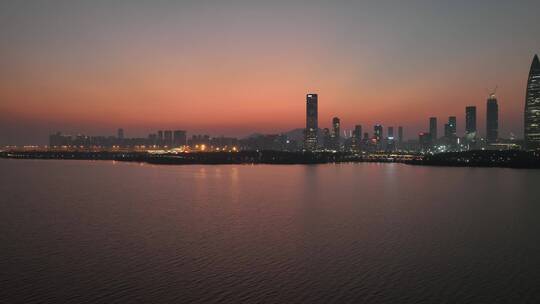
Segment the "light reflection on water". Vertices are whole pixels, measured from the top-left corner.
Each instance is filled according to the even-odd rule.
[[[0,256],[0,298],[9,303],[72,302],[85,303],[138,302],[252,302],[291,303],[337,302],[388,303],[457,302],[462,303],[535,302],[540,298],[539,283],[540,245],[536,240],[540,225],[539,187],[540,171],[484,168],[417,167],[398,164],[274,165],[166,166],[111,162],[0,160],[1,175],[0,236],[3,252]]]

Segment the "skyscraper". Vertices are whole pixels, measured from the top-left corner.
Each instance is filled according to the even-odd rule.
[[[378,124],[374,126],[374,137],[379,143],[383,136],[383,126]]]
[[[317,149],[317,144],[318,122],[318,98],[317,94],[306,94],[306,124],[304,145],[305,149],[309,151],[313,151]]]
[[[457,136],[456,132],[457,126],[457,121],[455,116],[451,116],[449,117],[448,118],[448,123],[444,124],[444,142],[449,145],[453,145],[457,144]]]
[[[437,118],[435,117],[430,117],[429,122],[429,133],[433,142],[434,142],[438,139],[437,122]]]
[[[323,144],[324,149],[330,149],[332,148],[332,144],[331,139],[330,132],[329,128],[325,128],[322,130],[323,136]]]
[[[428,150],[432,144],[431,136],[429,133],[421,132],[417,135],[419,136],[418,142],[419,141],[420,148],[424,151],[424,150]]]
[[[355,125],[355,127],[353,133],[352,141],[353,145],[353,149],[359,150],[361,148],[362,136],[362,126],[360,125]]]
[[[358,142],[360,142],[362,139],[362,126],[360,125],[355,125],[355,128],[353,132],[353,138]]]
[[[164,145],[168,146],[172,146],[173,142],[173,134],[171,130],[168,130],[164,131]]]
[[[403,128],[404,127],[400,126],[398,128],[398,142],[401,143],[403,142]]]
[[[444,124],[444,137],[447,139],[449,139],[451,136],[450,128],[448,123]]]
[[[394,140],[394,127],[388,127],[388,139],[390,140]]]
[[[457,120],[455,116],[450,116],[448,119],[448,123],[449,133],[451,137],[456,137],[457,135]]]
[[[124,139],[124,130],[121,128],[119,128],[117,132],[117,138],[121,140]]]
[[[540,61],[537,55],[535,55],[532,62],[528,78],[526,93],[524,117],[524,127],[525,149],[540,149]]]
[[[162,146],[164,142],[164,135],[162,130],[158,130],[157,135],[157,144],[158,146]]]
[[[465,133],[465,138],[469,141],[473,141],[476,137],[477,130],[476,121],[476,107],[474,106],[468,106],[466,107],[465,120],[466,124]]]
[[[182,130],[175,130],[173,134],[173,145],[176,147],[178,147],[186,145],[186,131]]]
[[[386,143],[386,151],[391,151],[395,150],[396,146],[394,134],[394,128],[395,127],[392,126],[388,127],[387,139],[385,143]]]
[[[486,139],[488,143],[493,143],[497,141],[498,137],[498,103],[494,93],[489,95],[487,102],[486,125]]]
[[[331,135],[333,148],[336,150],[339,150],[340,146],[340,120],[338,117],[334,117],[332,121],[332,130]]]

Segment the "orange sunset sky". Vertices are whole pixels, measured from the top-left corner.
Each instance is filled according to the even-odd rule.
[[[386,126],[404,126],[406,138],[415,138],[417,133],[427,129],[429,116],[438,116],[440,129],[450,114],[458,117],[458,134],[463,130],[465,105],[478,106],[478,125],[481,136],[485,133],[485,104],[488,90],[498,85],[501,137],[522,136],[524,97],[528,70],[533,55],[540,52],[540,4],[536,1],[453,1],[253,1],[5,1],[1,1],[0,9],[0,144],[45,144],[49,133],[56,132],[113,135],[119,127],[125,128],[126,136],[144,136],[158,129],[186,129],[189,135],[203,133],[215,136],[244,136],[253,133],[276,133],[303,127],[305,123],[305,93],[319,93],[319,126],[328,127],[333,116],[340,116],[344,130],[360,124],[371,133],[373,124],[380,123]]]

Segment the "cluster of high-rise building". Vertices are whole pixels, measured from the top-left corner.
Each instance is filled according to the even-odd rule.
[[[143,138],[126,138],[122,128],[118,129],[116,136],[107,136],[65,135],[60,132],[50,135],[49,141],[50,147],[71,147],[134,148],[182,148],[201,151],[271,150],[294,151],[302,150],[311,151],[363,151],[367,152],[416,151],[433,152],[493,148],[518,148],[516,141],[506,142],[499,137],[499,107],[495,92],[488,95],[486,103],[486,114],[485,137],[479,137],[477,119],[477,107],[473,105],[465,107],[465,132],[459,137],[457,133],[457,116],[449,116],[444,125],[443,133],[438,131],[438,117],[429,117],[429,131],[419,133],[417,140],[404,141],[404,130],[402,126],[397,126],[397,135],[393,126],[389,126],[385,137],[383,125],[379,124],[373,125],[373,132],[371,136],[360,124],[356,124],[353,131],[343,131],[342,123],[339,117],[332,117],[330,128],[319,129],[318,112],[318,95],[313,93],[306,94],[306,123],[302,139],[293,137],[290,132],[286,134],[278,134],[256,135],[241,139],[230,137],[211,137],[207,135],[193,135],[188,140],[185,130],[160,130]],[[524,140],[520,147],[527,149],[540,149],[540,60],[535,54],[530,68],[526,91],[524,118]]]
[[[462,137],[457,135],[457,116],[449,116],[447,121],[444,125],[444,134],[439,134],[437,117],[429,117],[429,131],[419,133],[417,142],[403,142],[403,128],[398,126],[398,134],[396,140],[393,127],[388,127],[387,137],[383,135],[383,125],[375,125],[371,138],[368,133],[362,133],[362,125],[356,125],[350,137],[342,138],[340,134],[341,122],[337,116],[332,119],[332,127],[322,129],[322,141],[319,135],[318,112],[318,95],[313,93],[307,94],[306,99],[306,125],[303,149],[309,151],[327,150],[346,151],[392,151],[396,150],[437,151],[459,151],[475,149],[509,149],[513,148],[540,149],[540,60],[535,54],[530,69],[527,84],[524,117],[524,139],[523,143],[513,140],[501,140],[499,132],[499,107],[495,92],[490,93],[486,102],[486,114],[485,137],[479,137],[477,121],[477,107],[472,105],[465,108],[465,132]]]
[[[180,147],[186,145],[186,130],[158,130],[157,133],[148,134],[147,143],[148,146],[167,147]]]
[[[534,150],[540,149],[540,60],[536,54],[532,61],[527,82],[526,91],[524,115],[524,141],[519,145],[515,142],[501,141],[499,130],[499,107],[495,92],[489,94],[486,104],[486,114],[485,137],[481,138],[478,134],[477,123],[477,110],[476,106],[469,106],[465,108],[465,133],[463,137],[459,138],[456,134],[456,117],[451,115],[448,119],[448,123],[444,125],[445,130],[444,137],[438,137],[437,128],[437,117],[431,117],[429,121],[429,132],[423,132],[419,134],[419,140],[422,144],[424,150],[444,148],[454,150],[472,149],[507,148],[516,148],[521,145],[521,149]]]
[[[447,121],[444,125],[444,133],[442,137],[439,137],[438,126],[438,117],[429,117],[429,131],[419,133],[419,137],[420,149],[424,151],[459,150],[466,150],[484,148],[495,145],[499,142],[499,119],[498,102],[494,92],[488,95],[486,106],[486,137],[481,139],[478,135],[477,122],[477,106],[467,106],[465,109],[465,134],[460,138],[457,133],[457,116],[449,116]]]
[[[101,148],[122,148],[145,147],[154,147],[167,148],[180,147],[186,145],[186,131],[182,130],[160,130],[155,133],[150,134],[145,138],[133,138],[125,137],[124,130],[122,127],[117,130],[117,136],[90,136],[79,134],[75,136],[63,134],[58,132],[49,136],[49,147],[83,147],[88,148],[92,147]]]
[[[345,132],[341,133],[341,121],[339,117],[334,117],[331,122],[331,128],[325,128],[319,131],[318,116],[318,94],[311,93],[306,95],[306,127],[304,133],[304,141],[303,150],[312,151],[393,151],[401,147],[403,143],[403,127],[399,125],[397,139],[394,134],[394,127],[388,127],[388,132],[386,138],[383,134],[383,126],[379,124],[374,126],[373,135],[371,138],[368,132],[363,132],[362,125],[359,124],[355,125],[354,130],[349,133]]]
[[[156,150],[167,149],[178,149],[182,151],[228,151],[251,150],[265,150],[298,151],[298,141],[289,138],[286,134],[259,134],[241,139],[221,136],[217,137],[211,137],[210,135],[198,134],[193,135],[189,138],[186,137],[186,131],[182,130],[160,130],[155,133],[150,134],[145,138],[134,138],[124,137],[124,129],[118,129],[117,136],[89,136],[80,134],[75,136],[67,135],[60,132],[50,135],[49,140],[49,147],[53,149],[63,148],[92,149],[141,149],[145,150],[152,149]]]

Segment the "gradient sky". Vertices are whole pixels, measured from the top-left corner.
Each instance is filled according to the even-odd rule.
[[[127,136],[144,136],[158,129],[186,129],[190,133],[241,136],[256,132],[275,133],[305,126],[305,93],[319,93],[319,126],[329,127],[332,116],[340,117],[345,130],[361,123],[371,133],[373,124],[404,125],[406,137],[415,138],[417,133],[427,129],[429,116],[439,116],[439,131],[449,115],[458,116],[458,134],[464,130],[464,106],[478,105],[479,133],[485,134],[485,105],[488,89],[498,85],[501,137],[508,137],[511,131],[521,138],[526,78],[533,55],[540,52],[540,1],[463,1],[226,1],[119,1],[16,1],[0,0],[0,144],[47,144],[47,134],[59,130],[73,134],[77,133],[113,135],[118,127],[124,127]]]

